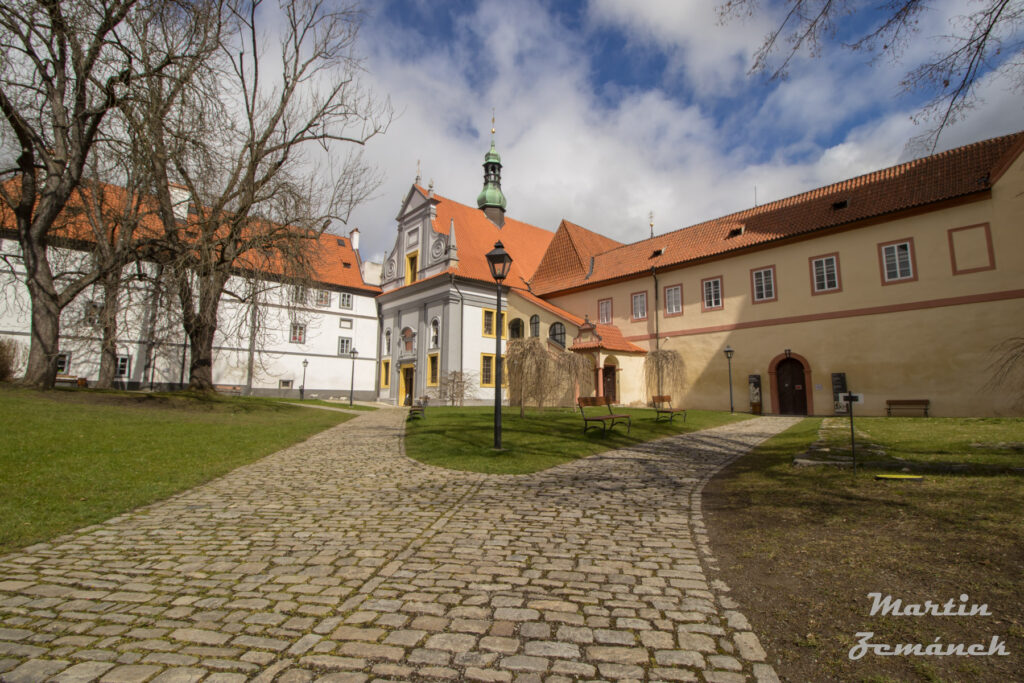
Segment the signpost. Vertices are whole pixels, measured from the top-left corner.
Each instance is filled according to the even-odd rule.
[[[857,459],[856,461],[855,444],[853,413],[853,403],[862,401],[863,396],[859,394],[855,394],[851,392],[848,392],[842,396],[843,400],[847,403],[850,422],[851,442],[851,453],[853,461],[853,471],[856,475]],[[844,376],[844,384],[845,382],[845,374]]]

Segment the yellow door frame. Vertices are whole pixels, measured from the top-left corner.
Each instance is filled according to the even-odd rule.
[[[413,369],[413,377],[415,377],[415,363],[407,363],[399,365],[399,384],[398,405],[403,405],[405,400],[406,392],[405,371],[408,367]]]

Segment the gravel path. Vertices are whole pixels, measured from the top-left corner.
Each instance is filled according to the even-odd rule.
[[[428,467],[403,457],[404,410],[370,412],[196,489],[0,559],[0,681],[141,682],[444,680],[501,681],[644,680],[768,683],[777,679],[748,623],[719,581],[710,581],[706,571],[714,569],[700,510],[700,488],[713,473],[760,441],[793,424],[792,418],[762,418],[591,457],[531,475],[479,475]]]

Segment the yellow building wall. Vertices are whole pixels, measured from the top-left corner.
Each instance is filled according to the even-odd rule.
[[[885,399],[930,398],[934,415],[1021,415],[1012,387],[987,388],[996,343],[1024,333],[1024,159],[1019,157],[993,188],[991,197],[865,226],[658,273],[657,322],[654,317],[654,279],[650,274],[631,280],[550,298],[552,304],[597,321],[599,299],[613,299],[613,321],[632,342],[651,350],[657,324],[661,347],[679,350],[686,365],[686,404],[695,408],[729,409],[728,364],[722,351],[727,344],[733,348],[733,391],[737,409],[749,410],[747,375],[761,374],[764,412],[776,412],[770,385],[769,364],[787,349],[807,360],[811,374],[812,411],[816,414],[832,414],[831,372],[846,372],[851,389],[865,394],[866,403],[856,409],[862,414],[885,414]],[[878,245],[908,238],[913,241],[915,280],[883,284]],[[838,253],[841,291],[813,295],[810,258]],[[777,301],[753,303],[751,270],[774,265]],[[702,279],[723,277],[723,309],[702,312]],[[682,284],[683,315],[664,317],[664,287]],[[640,364],[638,381],[621,383],[624,402],[647,401]],[[647,321],[630,320],[631,294],[647,291],[649,313]]]

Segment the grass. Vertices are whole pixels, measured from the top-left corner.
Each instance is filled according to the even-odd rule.
[[[35,543],[161,499],[214,478],[353,417],[340,412],[312,410],[253,399],[189,394],[141,394],[75,390],[40,392],[4,387],[0,389],[0,409],[4,416],[3,448],[0,452],[0,553]]]
[[[680,433],[695,431],[750,418],[746,415],[707,411],[689,411],[686,422],[678,415],[672,423],[654,421],[655,413],[650,409],[615,408],[615,413],[626,413],[632,415],[632,426],[628,436],[624,426],[617,426],[606,435],[592,428],[584,436],[582,418],[570,409],[527,410],[525,418],[520,418],[518,407],[503,410],[502,451],[493,450],[493,407],[429,407],[425,418],[408,421],[405,445],[407,455],[424,463],[452,469],[485,473],[520,474],[535,472],[599,452],[628,446]]]
[[[807,419],[741,458],[710,482],[703,497],[711,541],[727,584],[767,646],[780,676],[787,680],[908,681],[1017,680],[1024,667],[1024,604],[1019,598],[1024,552],[1024,476],[1004,473],[927,473],[921,483],[876,481],[870,468],[856,473],[829,467],[794,467],[790,462],[816,439],[821,419]],[[982,462],[999,461],[1000,449],[975,448],[972,443],[1004,443],[1024,440],[1024,420],[991,420],[866,418],[854,422],[876,443],[897,457],[927,458],[940,452],[958,462],[973,455]],[[1004,638],[1011,657],[865,657],[854,662],[847,657],[857,632],[873,631],[875,643],[987,643],[993,635]],[[907,602],[946,601],[967,593],[971,603],[990,605],[991,618],[870,616],[869,592],[879,592]]]
[[[885,417],[855,418],[854,424],[858,434],[858,444],[865,440],[884,449],[885,457],[877,457],[867,452],[858,456],[863,460],[905,460],[913,463],[999,467],[1005,468],[1024,467],[1024,421],[1013,418],[892,418]],[[849,455],[849,440],[848,421],[844,418],[829,418],[835,429],[823,431],[834,452]]]
[[[277,398],[272,398],[260,397],[264,400],[276,402],[282,402],[300,404],[321,406],[346,410],[365,411],[373,411],[379,409],[375,406],[363,405],[356,403],[350,406],[346,400],[342,401],[328,401],[320,399]]]

